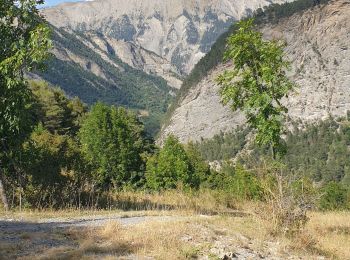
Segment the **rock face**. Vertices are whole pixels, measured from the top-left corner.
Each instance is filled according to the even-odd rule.
[[[170,87],[177,89],[181,88],[182,81],[179,75],[180,74],[176,67],[171,64],[164,58],[156,54],[130,42],[126,42],[122,40],[116,40],[116,39],[107,37],[101,38],[101,36],[95,35],[89,35],[90,39],[100,47],[110,53],[118,54],[118,56],[121,60],[129,65],[134,68],[145,72],[149,74],[154,74],[159,76],[165,79],[168,83]]]
[[[294,120],[299,119],[306,122],[324,119],[331,115],[336,117],[345,115],[350,108],[350,0],[339,0],[320,7],[316,7],[283,20],[277,25],[266,25],[260,29],[267,39],[275,38],[284,39],[288,44],[285,50],[288,58],[292,63],[292,67],[289,77],[298,84],[299,88],[284,101],[289,109],[289,116]],[[221,131],[233,130],[236,126],[244,123],[244,118],[241,112],[234,113],[221,105],[218,93],[219,88],[215,83],[216,76],[224,71],[226,65],[220,65],[198,84],[190,90],[173,114],[168,125],[163,128],[160,139],[164,139],[170,133],[177,135],[182,142],[204,138],[209,138]]]
[[[166,80],[169,86],[176,89],[180,89],[182,82],[179,72],[175,66],[174,66],[165,59],[154,53],[132,43],[104,36],[100,34],[91,32],[85,32],[84,37],[77,35],[75,37],[85,45],[86,50],[92,53],[96,53],[102,59],[113,66],[118,67],[118,64],[111,58],[114,56],[118,57],[121,61],[138,70],[146,72],[147,74],[159,76]],[[54,46],[53,53],[59,60],[73,62],[78,65],[83,69],[93,73],[98,77],[108,80],[106,76],[103,72],[104,68],[96,64],[94,61],[78,55],[74,55],[70,47],[54,41]]]
[[[248,1],[238,0],[129,0],[98,0],[86,2],[67,3],[43,10],[44,15],[50,23],[57,27],[85,33],[91,31],[100,35],[118,45],[118,57],[125,57],[132,47],[137,52],[145,50],[150,51],[164,59],[161,63],[175,65],[181,74],[187,74],[199,60],[208,51],[219,35],[225,31],[235,21],[257,9],[272,3],[283,3],[291,0],[254,0]],[[132,44],[123,44],[114,40],[121,40]]]

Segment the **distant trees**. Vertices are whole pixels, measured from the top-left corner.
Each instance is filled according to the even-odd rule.
[[[29,134],[31,125],[28,121],[29,119],[28,111],[30,104],[31,94],[24,79],[24,72],[38,67],[43,60],[48,56],[47,52],[50,46],[50,41],[48,37],[49,31],[45,23],[37,10],[36,5],[43,2],[26,0],[20,1],[5,0],[1,2],[0,11],[0,44],[1,48],[0,53],[0,94],[1,98],[0,105],[0,140],[1,144],[0,161],[0,191],[4,207],[8,208],[6,197],[2,181],[5,169],[10,161],[13,160],[12,155],[14,147],[18,147]]]
[[[321,189],[321,198],[319,203],[320,209],[325,210],[345,209],[349,206],[350,206],[350,194],[348,190],[340,183],[338,183],[333,181],[328,183]],[[349,186],[348,189],[350,188]]]
[[[148,153],[152,152],[152,143],[145,136],[143,124],[139,121],[135,115],[122,108],[111,107],[101,103],[96,103],[91,109],[86,118],[83,122],[79,134],[83,155],[90,164],[92,168],[92,175],[96,184],[104,186],[113,184],[114,189],[127,185],[137,185],[142,179],[143,172],[145,167],[145,159]]]
[[[203,139],[199,141],[194,144],[196,148],[204,159],[209,161],[222,160],[228,160],[233,158],[242,150],[244,146],[247,142],[246,137],[249,133],[250,129],[246,127],[237,127],[233,132],[227,133],[222,132],[218,134],[213,136],[213,138],[209,139]]]
[[[317,183],[317,189],[320,200],[317,204],[321,209],[326,209],[345,208],[350,206],[350,151],[348,147],[350,140],[350,123],[348,118],[330,118],[324,121],[303,125],[300,130],[300,123],[289,131],[286,131],[284,141],[287,148],[285,156],[280,161],[285,165],[284,170],[285,175],[291,178],[300,179],[307,178],[313,183]],[[265,146],[261,147],[253,143],[247,143],[245,149],[250,152],[231,155],[231,151],[237,150],[238,141],[237,136],[245,136],[250,132],[245,129],[236,129],[236,131],[229,133],[223,133],[219,134],[213,138],[196,143],[196,146],[201,153],[204,159],[211,161],[218,160],[223,161],[231,158],[235,158],[237,163],[244,165],[249,169],[259,168],[257,164],[264,164],[266,159],[270,153],[269,147]],[[218,183],[218,178],[223,182],[231,183],[225,174],[221,173],[216,179],[212,177],[211,184]],[[223,167],[223,171],[226,172],[226,167]],[[224,184],[220,184],[219,187],[224,187]]]

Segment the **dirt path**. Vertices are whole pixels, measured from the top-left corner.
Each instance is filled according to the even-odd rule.
[[[0,259],[12,259],[23,258],[36,252],[39,253],[52,248],[79,246],[78,245],[75,239],[69,235],[71,229],[89,229],[93,230],[106,224],[111,221],[116,221],[126,226],[131,226],[148,221],[170,221],[182,218],[177,216],[136,216],[126,217],[119,214],[113,215],[86,216],[70,218],[59,217],[55,218],[45,218],[34,221],[29,219],[19,219],[0,218]]]
[[[28,219],[19,220],[0,218],[0,259],[78,259],[81,257],[66,255],[73,251],[79,252],[82,245],[80,241],[86,239],[80,235],[87,233],[93,241],[89,250],[80,256],[87,256],[91,259],[102,259],[107,256],[111,259],[154,259],[151,253],[149,258],[138,258],[136,248],[157,248],[158,244],[166,247],[165,252],[175,244],[185,246],[179,250],[172,248],[174,255],[180,250],[189,250],[179,257],[187,260],[193,253],[196,259],[273,259],[277,260],[288,259],[326,259],[322,256],[310,257],[301,257],[285,250],[279,241],[259,241],[255,236],[255,232],[250,236],[238,229],[249,223],[244,215],[226,218],[214,216],[195,215],[191,216],[171,215],[156,215],[132,216],[128,217],[115,213],[116,214],[72,217],[42,218],[35,221]],[[117,222],[124,226],[124,230],[117,237],[124,235],[124,243],[121,248],[110,248],[109,242],[98,238],[99,227],[103,227],[110,222]],[[128,234],[138,230],[140,238],[130,238]],[[115,232],[111,231],[107,238],[115,237]],[[52,255],[52,250],[63,250],[64,254],[56,252]],[[121,255],[115,255],[117,251],[121,251]],[[180,258],[174,256],[166,259]],[[149,236],[155,239],[148,240]],[[148,243],[156,243],[156,246]],[[51,250],[51,255],[47,255]]]
[[[176,216],[178,217],[170,216],[142,216],[126,217],[119,215],[111,215],[105,216],[102,215],[98,216],[86,217],[87,216],[79,217],[75,217],[74,219],[60,218],[46,218],[35,221],[26,220],[0,219],[0,230],[2,233],[11,232],[9,233],[18,232],[31,232],[50,231],[59,228],[89,227],[99,227],[104,225],[111,221],[117,221],[123,225],[134,225],[142,222],[149,221],[169,221],[179,219],[183,217]]]

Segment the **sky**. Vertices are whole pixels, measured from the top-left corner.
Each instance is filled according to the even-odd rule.
[[[75,2],[79,0],[44,0],[45,2],[45,4],[39,7],[45,7],[57,5],[57,4],[65,2]]]

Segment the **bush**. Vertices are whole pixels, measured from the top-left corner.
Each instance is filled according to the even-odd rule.
[[[322,210],[328,210],[345,209],[349,207],[347,198],[348,196],[348,191],[342,185],[342,184],[335,182],[330,182],[324,186],[321,190],[321,197],[319,203],[319,208]]]
[[[274,234],[293,235],[300,232],[304,227],[308,220],[306,213],[313,205],[315,198],[315,193],[312,185],[309,180],[295,179],[290,174],[286,175],[285,165],[277,162],[269,163],[265,163],[260,166],[257,174],[260,176],[260,180],[263,192],[263,198],[266,203],[266,207],[263,212],[259,213],[272,225],[272,233]]]
[[[147,186],[152,189],[156,190],[182,188],[199,188],[200,183],[204,181],[209,173],[209,167],[190,143],[186,152],[185,148],[176,137],[170,135],[166,140],[163,148],[156,154],[149,159],[147,163],[146,172]]]
[[[239,165],[235,167],[229,164],[225,164],[220,172],[212,172],[211,176],[207,179],[206,186],[213,189],[219,189],[231,195],[237,200],[260,200],[262,195],[262,190],[258,179],[255,173],[249,171],[245,169]]]

